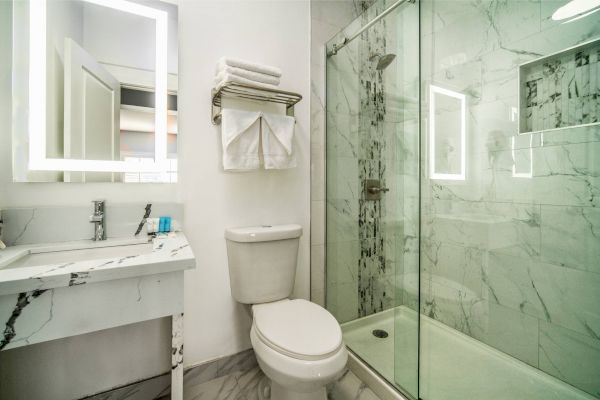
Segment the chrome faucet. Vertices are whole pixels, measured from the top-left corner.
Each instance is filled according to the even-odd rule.
[[[94,211],[90,218],[90,223],[94,223],[94,235],[93,240],[98,241],[102,240],[106,240],[106,230],[105,207],[105,200],[93,200],[94,207]]]

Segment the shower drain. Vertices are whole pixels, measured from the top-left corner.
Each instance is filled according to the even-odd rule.
[[[380,338],[387,338],[388,336],[388,335],[387,331],[380,329],[376,329],[372,331],[372,333],[375,337]]]

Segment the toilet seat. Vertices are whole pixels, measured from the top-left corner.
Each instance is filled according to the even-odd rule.
[[[337,353],[343,345],[341,329],[336,319],[325,309],[313,303],[302,299],[290,300],[286,300],[270,303],[261,304],[253,306],[255,332],[258,338],[269,347],[277,352],[295,359],[312,361],[325,359],[331,357]]]

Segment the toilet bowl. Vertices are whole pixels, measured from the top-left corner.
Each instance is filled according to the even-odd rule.
[[[316,304],[300,299],[286,300],[253,306],[254,317],[250,335],[252,344],[259,364],[265,375],[271,379],[271,399],[286,400],[327,400],[325,386],[341,374],[346,364],[348,355],[342,340],[342,334],[338,323],[330,313]]]
[[[280,225],[226,229],[225,234],[232,295],[238,302],[252,306],[253,324],[249,334],[260,368],[271,381],[270,400],[327,400],[325,386],[337,378],[343,371],[349,356],[343,343],[341,329],[336,319],[326,310],[318,305],[302,299],[290,300],[294,284],[299,240],[303,229],[298,225]],[[261,399],[266,397],[263,385],[259,385],[259,395]]]

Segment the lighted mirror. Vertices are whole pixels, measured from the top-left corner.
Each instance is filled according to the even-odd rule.
[[[429,130],[430,174],[430,179],[451,180],[465,180],[466,172],[466,99],[464,94],[444,88],[431,85],[430,90]]]
[[[178,87],[177,6],[157,1],[103,0],[32,0],[13,2],[13,173],[15,182],[175,182],[177,178],[177,91]]]

